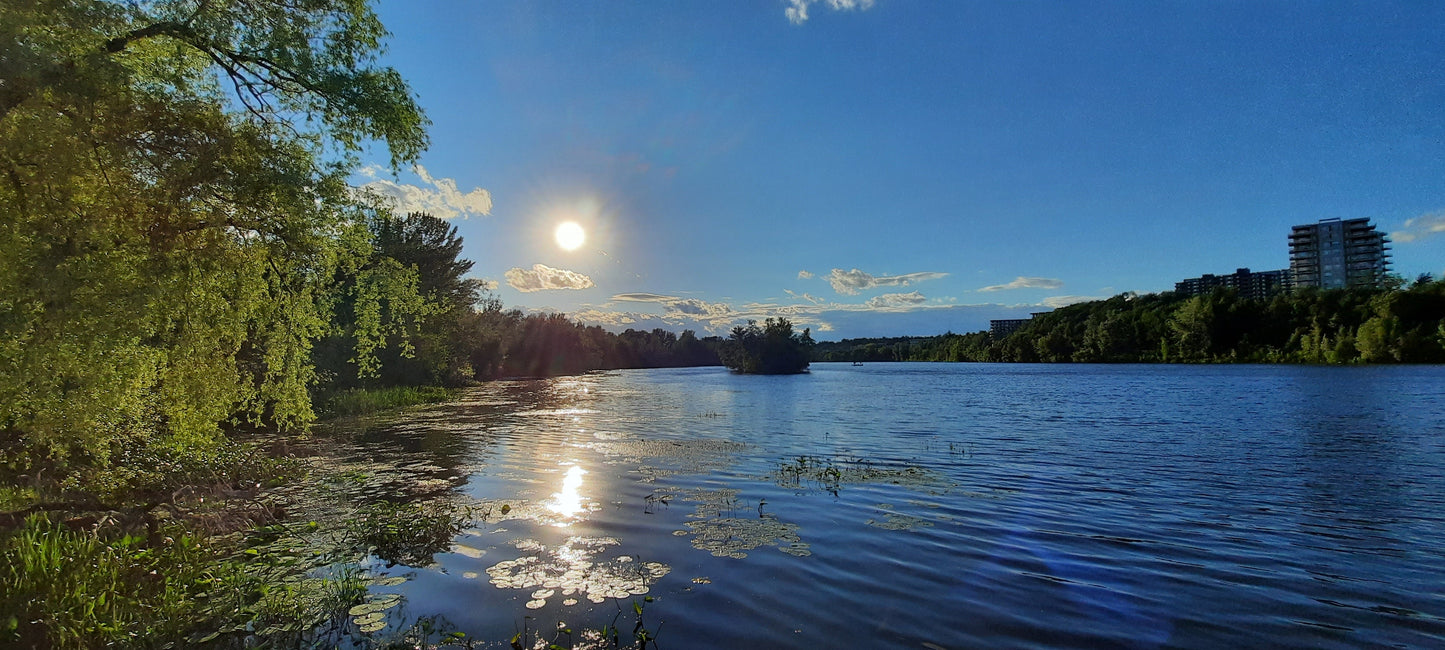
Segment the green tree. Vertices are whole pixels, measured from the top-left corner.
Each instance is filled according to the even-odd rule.
[[[729,338],[720,352],[721,361],[733,371],[748,374],[792,374],[805,372],[808,367],[812,349],[815,344],[807,328],[800,334],[793,331],[791,322],[784,318],[767,318],[763,327],[758,327],[756,321],[748,321],[747,325],[734,327]]]
[[[376,139],[387,143],[393,167],[413,161],[426,143],[425,120],[397,72],[374,64],[384,30],[366,3],[350,0],[277,3],[259,0],[153,1],[127,3],[27,0],[0,4],[0,180],[0,321],[0,433],[31,448],[60,453],[77,448],[104,457],[108,443],[128,433],[194,443],[209,440],[224,420],[298,426],[310,421],[311,343],[326,329],[336,268],[362,265],[367,253],[364,225],[376,212],[357,199],[344,181],[363,145]]]
[[[1212,326],[1214,322],[1214,308],[1208,297],[1196,296],[1185,301],[1175,312],[1169,323],[1172,334],[1172,340],[1169,348],[1174,358],[1187,361],[1201,361],[1209,359],[1212,345]]]

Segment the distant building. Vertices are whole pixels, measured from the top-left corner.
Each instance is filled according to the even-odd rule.
[[[1017,331],[1030,322],[1032,318],[1048,312],[1033,312],[1028,319],[998,319],[990,320],[990,326],[989,331],[992,338],[997,339],[1007,336]]]
[[[995,319],[990,321],[990,335],[995,339],[1003,338],[1017,331],[1032,319]]]
[[[1234,289],[1240,297],[1263,300],[1277,293],[1289,291],[1293,285],[1291,271],[1287,269],[1257,272],[1252,272],[1247,268],[1238,268],[1234,274],[1218,275],[1206,274],[1200,277],[1187,279],[1176,283],[1175,291],[1183,295],[1192,296],[1208,294],[1217,289],[1224,288]]]
[[[1295,287],[1339,288],[1357,286],[1379,286],[1389,271],[1388,238],[1369,223],[1369,218],[1342,220],[1337,218],[1322,220],[1315,224],[1294,226],[1289,236],[1290,266]]]

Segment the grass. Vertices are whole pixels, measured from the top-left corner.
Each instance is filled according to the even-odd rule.
[[[337,418],[364,415],[421,404],[441,402],[451,399],[455,394],[455,390],[436,386],[423,386],[419,387],[393,387],[369,389],[355,388],[317,398],[319,405],[318,412],[325,418]]]
[[[108,463],[73,463],[31,467],[0,490],[0,577],[0,647],[82,648],[238,645],[248,635],[274,646],[295,645],[318,630],[344,623],[344,612],[366,592],[366,583],[340,552],[298,559],[290,550],[302,546],[297,539],[263,539],[241,533],[285,514],[254,498],[261,490],[303,477],[306,468],[298,459],[272,456],[258,445],[222,440],[213,445],[185,448],[137,438],[118,443]],[[312,569],[340,560],[343,565],[322,575]]]
[[[351,534],[362,551],[372,553],[391,564],[404,564],[412,566],[424,566],[431,563],[434,554],[449,549],[454,536],[469,525],[474,515],[469,509],[438,501],[423,503],[407,503],[397,504],[383,501],[364,506],[349,523]]]
[[[148,539],[132,535],[108,536],[97,530],[74,530],[43,515],[34,515],[0,541],[0,626],[0,645],[11,647],[92,648],[227,645],[249,635],[275,646],[298,645],[318,630],[345,624],[344,612],[366,594],[367,583],[353,566],[344,566],[323,576],[311,576],[309,571],[275,552],[239,552],[224,539],[189,533],[176,526]]]
[[[143,539],[128,534],[108,539],[93,531],[76,531],[51,521],[44,515],[31,515],[20,529],[13,531],[0,548],[1,583],[0,610],[11,614],[7,620],[0,621],[0,639],[22,646],[66,648],[98,647],[107,644],[142,645],[145,638],[176,638],[180,633],[177,622],[193,618],[201,604],[193,587],[219,577],[210,565],[212,551],[188,535],[166,536],[156,545],[145,544]]]

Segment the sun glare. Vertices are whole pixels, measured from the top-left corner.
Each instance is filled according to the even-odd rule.
[[[563,223],[558,226],[555,232],[555,239],[557,243],[562,249],[570,251],[578,249],[585,242],[586,234],[582,227],[574,222],[569,221]]]
[[[574,517],[584,509],[579,490],[583,482],[583,475],[588,473],[578,465],[571,465],[565,474],[561,492],[552,494],[554,502],[548,505],[549,509],[566,517]]]

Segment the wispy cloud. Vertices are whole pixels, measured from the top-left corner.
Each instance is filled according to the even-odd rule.
[[[829,274],[826,279],[837,293],[844,295],[857,295],[860,291],[887,286],[906,286],[913,283],[946,277],[948,273],[936,272],[920,272],[891,276],[876,276],[855,268],[848,271],[835,268]]]
[[[593,287],[594,283],[588,276],[572,271],[549,267],[542,264],[534,264],[532,269],[512,268],[504,274],[509,286],[523,292],[569,289],[578,290]]]
[[[1088,296],[1065,295],[1050,297],[1043,299],[1042,304],[1056,309],[1070,305],[1085,302],[1100,300],[1105,300],[1109,296]]]
[[[1406,220],[1400,230],[1390,233],[1390,238],[1397,243],[1408,243],[1424,239],[1445,232],[1445,210],[1423,215]]]
[[[813,304],[822,304],[827,301],[824,299],[805,292],[801,293],[795,292],[790,290],[784,289],[784,292],[793,298],[806,301]]]
[[[1065,284],[1060,280],[1052,278],[1019,276],[1015,280],[1005,284],[988,286],[978,289],[979,292],[990,292],[1007,290],[1032,288],[1041,289],[1060,289]]]
[[[789,21],[796,25],[801,25],[809,19],[809,5],[817,4],[820,0],[787,0],[788,6],[785,10],[785,14]],[[826,6],[834,10],[866,10],[874,6],[874,0],[822,0]]]
[[[806,270],[800,270],[797,277],[800,279],[812,279],[816,275]]]
[[[636,324],[640,321],[645,321],[652,315],[630,312],[601,310],[592,308],[573,311],[570,316],[579,322],[600,325],[606,327],[619,328]]]
[[[688,316],[711,320],[731,318],[733,311],[731,307],[725,303],[708,302],[699,299],[687,298],[648,293],[628,293],[613,295],[612,301],[657,303],[664,308],[664,316]]]
[[[865,306],[871,309],[890,309],[920,305],[927,301],[926,297],[917,291],[906,293],[888,293],[877,296],[865,302]]]
[[[399,213],[424,212],[441,219],[448,219],[460,216],[482,216],[490,214],[492,207],[492,200],[489,190],[476,188],[464,193],[459,190],[454,179],[433,177],[419,164],[412,169],[426,186],[401,183],[379,176],[380,168],[374,165],[361,168],[360,173],[364,176],[375,179],[360,186],[360,190],[376,195],[392,203]]]

